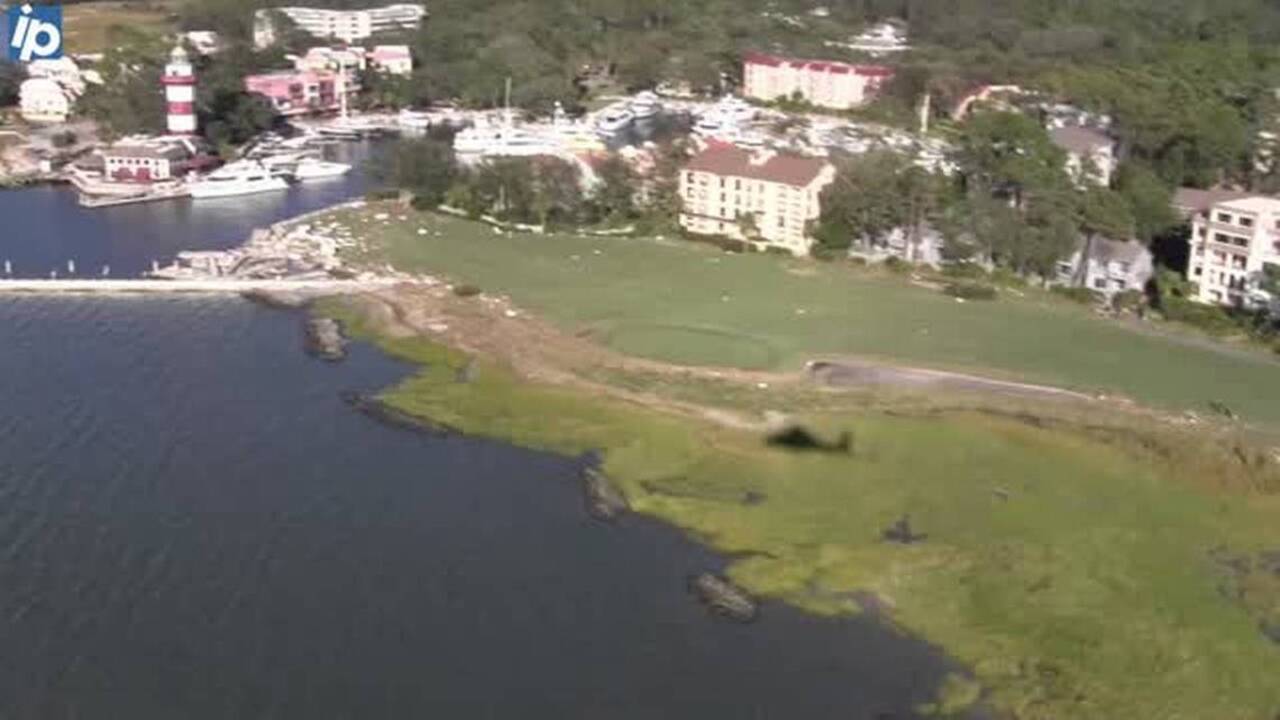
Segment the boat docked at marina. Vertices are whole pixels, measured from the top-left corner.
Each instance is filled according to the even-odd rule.
[[[302,181],[332,178],[344,175],[351,170],[351,164],[327,161],[312,157],[304,157],[293,166],[292,176],[298,180]]]
[[[189,184],[189,194],[194,199],[217,198],[260,193],[287,189],[289,183],[278,173],[256,161],[239,161],[225,166],[196,181]]]
[[[659,114],[662,108],[658,96],[654,93],[650,91],[643,91],[635,96],[628,104],[628,109],[632,114],[636,121],[641,121],[651,119]]]
[[[613,107],[603,111],[596,117],[595,126],[597,133],[605,139],[613,139],[631,127],[636,117],[631,110],[626,108]]]

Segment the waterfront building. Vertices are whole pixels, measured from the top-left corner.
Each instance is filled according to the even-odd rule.
[[[683,203],[680,225],[690,233],[722,236],[749,242],[761,249],[780,248],[796,255],[807,255],[813,244],[807,233],[809,223],[820,216],[820,192],[835,179],[834,165],[823,159],[763,150],[753,152],[729,145],[714,143],[693,158],[680,173],[680,193]]]
[[[360,47],[337,47],[319,46],[308,49],[304,56],[294,57],[294,66],[296,70],[306,72],[335,72],[343,69],[350,75],[363,71],[367,68],[366,52]]]
[[[419,28],[427,12],[424,6],[419,4],[393,4],[375,8],[346,10],[293,6],[258,10],[254,17],[254,43],[259,48],[270,46],[276,39],[272,13],[281,13],[295,23],[302,30],[316,37],[331,38],[351,43],[385,32]]]
[[[1054,284],[1087,288],[1108,297],[1127,291],[1143,291],[1154,273],[1153,255],[1145,245],[1134,240],[1119,241],[1096,237],[1091,243],[1082,238],[1077,243],[1072,255],[1058,263]]]
[[[65,123],[73,111],[75,102],[84,92],[88,82],[100,82],[100,77],[94,71],[82,71],[71,57],[64,56],[57,59],[36,59],[26,64],[27,79],[19,86],[19,112],[26,121],[37,123]]]
[[[911,49],[907,41],[907,29],[905,23],[899,20],[888,20],[872,26],[865,31],[845,42],[835,41],[827,41],[825,45],[866,53],[875,57],[890,54],[904,52]]]
[[[340,87],[350,100],[359,89],[355,82],[340,83],[338,72],[284,70],[246,76],[243,81],[246,91],[264,96],[281,115],[293,115],[337,111],[341,108]]]
[[[1049,132],[1052,142],[1067,153],[1066,168],[1067,172],[1078,185],[1091,184],[1106,187],[1110,185],[1118,160],[1116,154],[1116,141],[1104,132],[1083,126],[1064,126],[1052,128]]]
[[[19,87],[19,112],[26,121],[34,123],[62,123],[66,122],[72,110],[75,96],[59,82],[49,78],[35,77],[24,80]]]
[[[859,106],[871,99],[894,74],[894,69],[881,65],[858,65],[832,61],[796,59],[758,53],[749,53],[744,57],[743,74],[743,92],[745,96],[764,101],[788,99],[800,99],[820,107],[843,110]]]
[[[218,53],[222,48],[222,42],[220,37],[216,31],[188,31],[183,34],[184,39],[194,49],[196,53],[202,56],[212,55]]]
[[[1189,243],[1188,279],[1195,285],[1194,299],[1204,303],[1251,308],[1264,307],[1279,300],[1267,287],[1280,285],[1280,198],[1252,194],[1246,197],[1220,199],[1192,216]]]
[[[195,109],[195,99],[196,79],[194,69],[185,50],[179,45],[173,49],[170,55],[170,62],[166,65],[161,79],[165,89],[168,132],[173,135],[194,135],[197,128],[197,119]]]
[[[392,75],[410,75],[413,69],[412,55],[408,45],[378,45],[368,52],[368,61],[373,68],[381,72]]]

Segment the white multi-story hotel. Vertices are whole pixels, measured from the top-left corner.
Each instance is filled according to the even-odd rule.
[[[1255,308],[1265,306],[1275,301],[1262,287],[1268,273],[1280,274],[1280,199],[1263,196],[1250,196],[1216,202],[1192,218],[1188,279],[1196,285],[1195,299],[1207,303]]]
[[[873,97],[884,83],[893,77],[894,69],[880,65],[855,65],[841,62],[795,59],[752,52],[744,57],[743,78],[743,93],[748,97],[768,101],[798,97],[816,106],[842,110],[860,106]]]
[[[808,223],[820,215],[820,193],[835,177],[834,167],[824,159],[763,151],[753,152],[732,146],[715,145],[693,157],[680,174],[681,226],[691,233],[723,236],[750,242],[759,248],[777,247],[798,255],[807,255],[813,244],[807,233]]]
[[[275,29],[272,22],[272,13],[280,12],[298,25],[300,29],[316,37],[333,38],[349,43],[365,39],[382,32],[418,28],[427,13],[425,6],[418,4],[390,4],[382,7],[352,10],[343,10],[290,6],[258,10],[254,19],[254,44],[261,49],[275,43]]]

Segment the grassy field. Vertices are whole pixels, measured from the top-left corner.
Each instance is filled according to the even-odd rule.
[[[170,32],[174,29],[169,18],[172,11],[171,4],[166,2],[125,0],[121,2],[99,2],[65,5],[63,22],[65,51],[69,53],[101,53],[109,47],[110,29],[115,26],[123,26],[159,32]]]
[[[1086,390],[1120,393],[1163,408],[1204,408],[1211,401],[1220,401],[1252,420],[1280,426],[1280,361],[1263,353],[1229,348],[1219,349],[1131,330],[1043,292],[1029,291],[1023,299],[1007,293],[1000,301],[960,303],[938,292],[847,266],[783,260],[773,256],[729,254],[680,240],[601,239],[562,235],[498,235],[486,226],[443,216],[412,213],[403,221],[374,222],[372,209],[340,215],[373,244],[368,260],[446,276],[511,296],[516,302],[575,332],[585,332],[623,352],[686,364],[728,365],[755,368],[796,368],[815,355],[852,354],[1016,378]]]
[[[383,396],[394,406],[459,430],[565,453],[601,450],[606,472],[624,489],[637,510],[669,520],[722,551],[741,553],[729,573],[747,587],[823,613],[856,612],[851,592],[874,592],[902,626],[941,646],[972,669],[987,702],[1020,718],[1262,719],[1280,712],[1280,685],[1274,679],[1280,648],[1262,636],[1259,621],[1280,621],[1280,581],[1254,559],[1280,546],[1276,495],[1244,491],[1257,479],[1243,479],[1231,490],[1213,484],[1237,474],[1276,476],[1275,467],[1196,468],[1193,443],[1170,442],[1167,447],[1126,440],[1122,430],[1052,429],[976,411],[924,414],[830,411],[804,419],[825,438],[852,431],[852,453],[803,452],[772,447],[758,434],[716,426],[566,389],[522,382],[504,368],[480,358],[469,382],[458,381],[463,355],[420,339],[381,339],[384,349],[424,369]],[[905,545],[883,542],[882,531],[906,514],[924,541]],[[362,333],[360,316],[340,309],[349,328]]]

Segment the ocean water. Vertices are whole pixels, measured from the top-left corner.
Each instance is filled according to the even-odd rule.
[[[636,516],[605,526],[585,514],[578,479],[582,462],[475,439],[425,436],[382,426],[344,406],[340,391],[383,388],[407,371],[371,348],[357,346],[346,363],[330,366],[302,354],[299,317],[229,298],[0,298],[0,718],[676,718],[902,718],[929,697],[950,665],[936,650],[870,620],[837,621],[812,617],[778,604],[765,604],[760,621],[744,626],[711,617],[685,591],[686,578],[722,562],[672,529]]]

